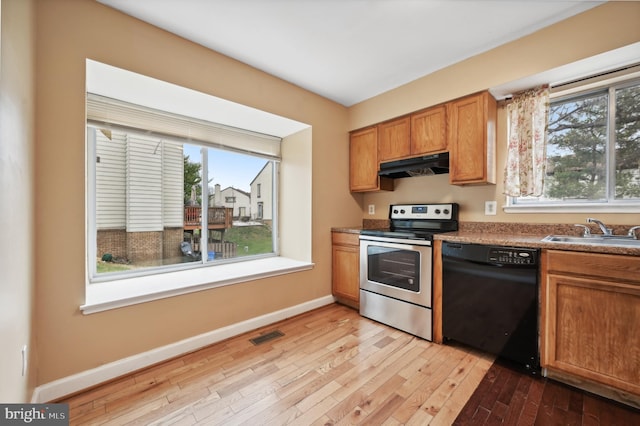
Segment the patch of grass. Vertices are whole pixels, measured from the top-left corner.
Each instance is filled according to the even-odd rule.
[[[273,252],[272,239],[272,232],[270,227],[266,225],[254,225],[252,226],[239,226],[228,229],[225,233],[225,241],[233,242],[237,244],[237,256],[251,255],[269,253]],[[247,249],[245,252],[245,246]]]
[[[102,261],[98,259],[96,267],[98,274],[102,273],[106,273],[124,271],[130,270],[132,266],[122,264],[107,262]]]

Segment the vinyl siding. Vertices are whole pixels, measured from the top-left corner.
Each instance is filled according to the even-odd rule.
[[[251,184],[251,214],[252,218],[257,218],[264,220],[272,220],[273,216],[272,212],[273,206],[273,190],[272,186],[273,178],[273,162],[267,162],[264,168],[259,173]],[[261,218],[258,217],[258,204],[263,202],[263,210]],[[258,191],[258,184],[260,184],[260,191]]]
[[[166,227],[183,227],[184,206],[183,183],[184,170],[183,150],[182,145],[165,142],[163,148],[163,177],[162,181],[163,187],[163,225]]]
[[[127,166],[126,196],[127,202],[127,215],[126,226],[127,232],[156,231],[163,231],[162,216],[162,157],[163,147],[161,141],[157,139],[138,137],[129,135],[128,137],[126,162]]]
[[[183,150],[181,144],[164,142],[156,138],[127,135],[123,133],[113,132],[110,140],[100,131],[96,132],[96,154],[100,161],[96,163],[96,219],[97,229],[125,229],[129,232],[148,231],[159,231],[166,227],[183,227]]]
[[[100,131],[96,131],[96,154],[100,161],[96,160],[96,221],[97,229],[125,229],[126,215],[126,181],[125,168],[126,140],[124,134],[114,132],[110,140]]]

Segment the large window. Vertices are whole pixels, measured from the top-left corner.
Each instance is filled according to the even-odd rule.
[[[170,123],[172,134],[164,133],[162,123],[184,121],[184,117],[177,117],[111,99],[90,95],[88,101],[88,155],[90,215],[89,220],[89,271],[91,281],[101,281],[136,275],[240,261],[276,255],[277,183],[278,157],[250,149],[261,136],[238,132],[230,142],[220,143],[216,134],[220,129],[199,121],[200,137],[194,137],[193,129],[183,136],[176,123]],[[270,201],[256,206],[255,182],[259,182],[261,194],[269,193]],[[234,130],[224,128],[221,137]],[[265,144],[274,143],[273,138],[266,138]],[[243,143],[245,137],[252,143]]]
[[[550,105],[547,150],[547,164],[543,195],[539,197],[521,197],[510,200],[512,206],[553,206],[578,205],[624,206],[640,204],[640,81],[636,79],[568,95],[553,97]]]
[[[87,59],[86,78],[87,99],[86,106],[87,146],[86,155],[86,288],[82,313],[88,314],[193,292],[312,269],[311,173],[312,129],[310,125],[201,92]],[[255,197],[260,184],[261,198]]]

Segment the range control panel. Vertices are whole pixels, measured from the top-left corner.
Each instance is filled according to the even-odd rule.
[[[533,264],[537,263],[536,257],[537,253],[535,250],[530,250],[514,248],[497,247],[493,247],[489,250],[488,259],[489,262],[508,264]]]
[[[443,203],[439,204],[405,204],[391,205],[389,217],[391,219],[423,219],[444,220],[457,219],[457,204],[451,203],[450,204]]]

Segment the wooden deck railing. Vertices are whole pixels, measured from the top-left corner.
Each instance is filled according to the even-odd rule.
[[[233,208],[217,207],[209,207],[207,217],[208,229],[226,229],[232,227],[233,215]],[[184,209],[184,229],[201,229],[201,220],[202,208],[198,206],[186,206]]]

